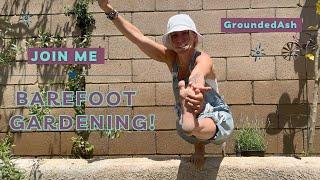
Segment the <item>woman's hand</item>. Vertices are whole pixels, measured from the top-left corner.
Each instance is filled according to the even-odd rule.
[[[193,109],[193,111],[196,115],[201,114],[199,113],[203,110],[204,104],[204,93],[203,93],[198,89],[194,89],[191,87],[186,88],[191,90],[190,92],[189,90],[185,99],[188,106]]]
[[[184,99],[185,100],[185,104],[188,109],[196,115],[200,114],[204,106],[204,97],[202,92],[198,89],[194,89],[190,86],[185,87],[184,81],[180,81],[179,84],[180,94],[180,98]]]
[[[188,87],[189,85],[192,89],[196,90],[194,89],[198,89],[200,92],[204,93],[209,91],[213,88],[204,86],[200,83],[201,84],[196,84],[192,82],[189,82]]]
[[[98,0],[98,3],[101,9],[107,13],[111,12],[113,9],[111,5],[109,4],[109,0]]]
[[[189,93],[186,97],[185,99],[187,103],[186,104],[190,105],[190,106],[193,110],[193,111],[197,116],[203,110],[204,106],[204,94],[212,89],[211,87],[207,87],[205,86],[205,82],[204,75],[201,73],[193,73],[189,78],[188,88],[189,88],[195,93]]]

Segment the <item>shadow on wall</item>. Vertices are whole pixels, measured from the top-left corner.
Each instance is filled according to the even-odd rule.
[[[308,87],[308,83],[307,79],[313,79],[314,73],[314,62],[306,59],[304,54],[307,53],[306,49],[301,49],[301,54],[294,60],[294,71],[298,74],[299,82],[299,91],[297,97],[291,101],[290,97],[288,93],[283,93],[280,97],[276,112],[272,113],[268,115],[268,119],[266,123],[266,132],[269,134],[277,134],[281,133],[279,139],[281,135],[283,139],[282,153],[287,154],[301,153],[304,148],[303,143],[304,145],[305,136],[302,131],[307,128],[308,120],[308,116],[310,111],[311,105],[309,101],[308,97],[312,97],[312,87]],[[308,30],[308,27],[318,25],[318,17],[316,14],[316,10],[315,6],[318,0],[307,0],[303,6],[300,16],[303,20],[302,28],[303,30],[299,35],[298,43],[303,46],[305,44],[312,38],[317,38],[317,31]],[[276,129],[272,129],[269,127],[279,127]],[[278,118],[271,118],[276,117]]]
[[[298,99],[294,99],[291,103],[290,95],[284,92],[280,98],[276,112],[268,115],[268,120],[266,130],[267,133],[272,135],[281,133],[283,140],[282,153],[287,154],[291,154],[300,153],[298,146],[302,144],[295,141],[295,137],[297,133],[301,132],[303,127],[304,129],[307,125],[307,116],[309,112],[308,104],[298,104],[300,103]],[[277,127],[279,128],[273,129],[269,127]]]
[[[7,17],[12,24],[13,33],[8,34],[5,38],[15,39],[17,40],[17,44],[25,48],[25,41],[29,38],[37,36],[40,29],[46,32],[50,32],[53,36],[59,34],[63,36],[70,34],[74,25],[74,21],[69,21],[64,24],[52,27],[51,20],[54,15],[50,15],[50,11],[53,5],[54,1],[43,1],[39,7],[36,12],[30,12],[31,18],[30,24],[29,28],[23,21],[21,18],[23,13],[28,14],[31,4],[32,0],[5,0],[1,3],[3,7],[0,7],[0,14],[5,16],[0,17],[0,24],[5,24],[4,17]],[[19,72],[19,74],[28,74],[26,63],[27,58],[25,53],[22,52],[16,56],[16,58],[17,62],[11,65],[5,65],[0,67],[0,104],[3,104],[4,100],[3,96],[8,82],[11,79],[14,72]],[[32,72],[32,74],[38,74],[37,81],[41,83],[48,83],[50,80],[54,82],[60,82],[66,78],[66,73],[62,78],[61,73],[57,73],[57,71],[60,72],[67,68],[64,66],[59,66],[55,65],[49,66],[43,66],[37,65],[37,72]],[[21,87],[15,86],[15,90],[27,90],[25,88],[21,89]],[[17,84],[23,84],[23,80],[20,80],[14,83]],[[7,26],[1,26],[0,30],[4,31]],[[75,31],[72,35],[77,33]],[[27,78],[28,77],[24,77],[20,79]],[[66,18],[70,18],[65,16],[63,15]],[[19,61],[21,63],[16,63]],[[38,14],[31,14],[36,13]]]

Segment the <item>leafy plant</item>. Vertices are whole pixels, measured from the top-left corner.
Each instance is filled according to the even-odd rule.
[[[72,9],[66,8],[65,9],[65,15],[68,16],[72,15],[73,16],[76,18],[76,25],[77,27],[80,31],[81,36],[87,36],[89,37],[91,35],[93,28],[95,24],[95,20],[93,17],[92,13],[89,13],[88,11],[88,7],[89,3],[92,3],[96,0],[78,0]]]
[[[72,92],[81,91],[85,91],[85,76],[83,72],[82,66],[76,65],[69,65],[68,68],[68,75],[69,75],[67,83],[65,85],[65,90],[68,91],[74,91]],[[81,103],[81,106],[74,106],[75,114],[75,118],[77,115],[81,115],[85,114],[85,105],[82,101]],[[74,102],[74,104],[76,104],[75,102],[76,98],[73,98]]]
[[[235,143],[235,150],[236,152],[251,151],[265,151],[266,149],[266,144],[265,144],[263,135],[259,129],[251,127],[247,127],[242,129],[236,134]]]
[[[16,45],[17,41],[16,39],[11,39],[8,43],[9,45],[3,47],[0,53],[0,65],[9,65],[15,62],[16,56],[16,55],[21,49]]]
[[[27,40],[27,47],[37,47],[42,48],[57,47],[61,47],[66,44],[66,39],[64,38],[59,34],[52,35],[51,33],[43,31],[44,30],[38,29],[38,32],[36,36],[31,38]]]
[[[16,168],[13,162],[11,161],[14,159],[11,153],[11,149],[14,145],[13,144],[13,136],[10,134],[9,134],[1,141],[0,146],[0,159],[1,157],[0,166],[0,178],[6,180],[16,179],[14,180],[24,179],[25,177],[24,172],[23,172]]]
[[[65,16],[71,16],[75,17],[76,21],[76,28],[80,31],[80,35],[74,39],[73,45],[77,48],[85,48],[89,46],[91,42],[91,36],[93,29],[95,25],[95,20],[92,14],[88,12],[88,8],[89,2],[93,2],[93,0],[78,0],[75,4],[72,9],[66,8]],[[68,81],[65,88],[68,91],[73,91],[75,95],[77,91],[85,91],[85,86],[86,66],[82,65],[69,65],[67,71],[68,75]],[[93,153],[94,146],[89,143],[88,139],[91,132],[89,131],[77,131],[76,133],[79,137],[73,137],[73,143],[72,152],[71,152],[74,157],[81,158],[79,157],[86,158],[91,158]],[[85,114],[85,104],[81,102],[81,106],[74,106],[75,116]]]
[[[100,131],[100,133],[101,135],[106,136],[112,139],[117,138],[121,137],[120,136],[120,132],[122,132],[120,130],[112,129],[113,130],[104,131]]]
[[[73,137],[71,138],[73,143],[72,149],[71,151],[72,155],[76,157],[77,158],[92,158],[93,155],[94,145],[91,144],[81,136],[77,136],[79,137]]]
[[[92,32],[95,27],[95,20],[92,14],[88,12],[89,3],[92,3],[96,0],[78,0],[75,4],[72,9],[65,7],[65,16],[73,16],[76,20],[76,28],[80,31],[80,35],[74,39],[73,43],[76,48],[85,48],[90,46],[91,42],[91,38]],[[75,92],[78,91],[85,91],[85,79],[87,67],[82,65],[69,65],[67,73],[69,74],[68,81],[65,88],[66,90]],[[73,156],[77,157],[81,157],[88,158],[88,153],[90,154],[94,147],[88,142],[88,138],[91,132],[92,131],[77,131],[76,133],[79,137],[73,138],[73,145],[72,152]],[[119,132],[121,131],[115,130],[109,130],[107,131],[101,131],[101,134],[108,137],[115,138],[119,137]],[[85,104],[82,102],[80,107],[74,105],[75,116],[85,114]]]
[[[51,112],[52,107],[47,106],[48,102],[47,97],[47,92],[46,87],[50,86],[50,84],[46,86],[38,86],[40,90],[39,92],[42,100],[43,100],[44,105],[42,105],[36,104],[31,106],[29,110],[29,115],[36,115],[38,121],[42,124],[43,120],[45,115],[49,115]],[[25,122],[29,122],[31,120],[28,118],[24,118]],[[55,123],[57,123],[56,121]]]
[[[14,31],[12,27],[13,26],[11,22],[10,24],[9,18],[7,16],[3,16],[5,17],[0,19],[0,24],[1,22],[2,26],[0,29],[0,65],[9,65],[15,62],[16,57],[17,53],[21,52],[22,50],[22,48],[17,45],[17,39],[13,38],[10,39],[6,38],[6,36],[13,33]]]

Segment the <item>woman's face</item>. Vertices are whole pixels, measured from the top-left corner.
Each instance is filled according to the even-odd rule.
[[[193,47],[194,42],[195,40],[195,36],[187,30],[184,31],[174,32],[170,34],[171,42],[173,50],[177,52],[178,53],[183,52]]]

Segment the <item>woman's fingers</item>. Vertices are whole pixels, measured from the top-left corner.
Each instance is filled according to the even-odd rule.
[[[194,106],[199,105],[201,104],[201,100],[196,99],[192,99],[188,97],[187,97],[184,99],[188,102],[192,103]]]
[[[182,81],[179,81],[178,85],[179,89],[179,93],[181,98],[185,98],[186,97],[188,92],[187,91],[185,87],[185,83],[182,79]]]
[[[189,109],[190,112],[199,112],[200,110],[200,105],[195,105],[191,103],[186,101],[185,104],[186,108]]]
[[[186,81],[182,80],[178,82],[178,86],[180,90],[184,90],[185,88],[185,82]]]
[[[212,88],[211,87],[207,87],[203,86],[204,87],[198,87],[198,88],[202,93],[210,91]]]
[[[211,87],[201,86],[195,86],[192,88],[198,89],[203,93],[210,91],[212,88]]]
[[[198,88],[197,90],[196,88],[195,93],[190,94],[189,92],[188,96],[184,99],[186,100],[186,104],[188,104],[188,107],[191,108],[192,112],[197,115],[201,113],[203,105],[204,98],[203,96],[203,92],[202,94]]]
[[[191,108],[195,110],[196,109],[198,109],[199,111],[202,101],[202,100],[191,99],[191,98],[186,97],[185,100],[186,104],[188,104]]]
[[[204,99],[203,93],[198,89],[192,89],[191,84],[189,83],[185,90],[186,90],[187,95],[186,96],[184,99],[185,99],[185,104],[190,111],[196,114],[198,114],[201,110],[201,104],[203,103]],[[181,84],[180,87],[182,84],[181,82]]]
[[[189,82],[188,85],[188,86],[192,87],[193,90],[198,89],[203,93],[206,92],[210,91],[212,88],[210,87],[208,87],[201,85],[194,84],[193,82]]]
[[[203,99],[203,94],[201,93],[192,94],[194,93],[190,94],[192,93],[188,93],[187,97],[190,99],[197,100],[198,101],[202,101]]]
[[[195,108],[193,104],[189,102],[185,101],[185,106],[189,112],[192,112],[190,113],[194,112]]]

